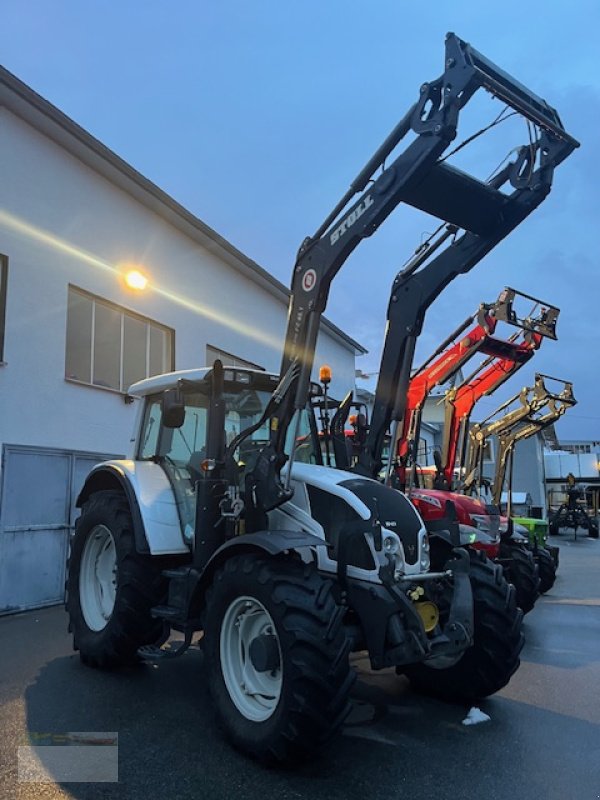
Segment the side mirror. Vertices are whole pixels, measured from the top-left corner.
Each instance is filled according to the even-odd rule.
[[[185,418],[185,405],[182,392],[179,388],[167,389],[163,394],[161,402],[162,424],[165,428],[174,429],[179,428],[183,425]]]

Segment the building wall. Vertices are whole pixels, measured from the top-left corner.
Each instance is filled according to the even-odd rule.
[[[114,453],[126,451],[135,415],[135,405],[126,405],[119,393],[70,383],[64,380],[67,295],[69,283],[152,319],[175,330],[176,369],[203,365],[207,343],[277,372],[287,317],[287,301],[276,297],[140,203],[6,109],[0,107],[0,184],[3,188],[3,208],[0,214],[0,252],[9,257],[8,294],[4,356],[6,365],[0,367],[0,442]],[[322,331],[315,364],[326,361],[334,367],[333,391],[341,394],[354,383],[354,350],[326,331]],[[128,265],[141,265],[155,288],[136,295],[124,286],[119,273]]]
[[[62,602],[69,535],[78,512],[75,501],[86,474],[97,461],[128,453],[139,401],[129,402],[126,393],[65,380],[65,365],[69,284],[175,331],[175,369],[204,366],[207,344],[276,373],[279,369],[289,303],[285,289],[198,221],[168,206],[156,189],[150,199],[140,175],[140,183],[125,170],[107,170],[100,156],[90,159],[84,135],[74,143],[72,134],[61,128],[58,140],[42,132],[45,118],[41,115],[29,122],[0,105],[0,255],[8,257],[6,320],[0,379],[0,614]],[[355,346],[325,325],[319,337],[315,366],[327,361],[333,369],[332,392],[342,396],[355,382]],[[136,294],[122,280],[127,267],[137,267],[149,276],[150,287]]]
[[[596,452],[586,453],[573,453],[558,451],[547,452],[545,456],[546,468],[546,475],[548,480],[563,481],[564,483],[569,472],[578,480],[593,481],[598,481],[600,477],[600,447]]]
[[[530,493],[532,505],[541,507],[546,515],[546,502],[544,456],[543,441],[540,435],[535,435],[516,444],[515,451],[513,477],[513,491],[518,492]]]
[[[600,453],[600,441],[594,440],[560,440],[560,450],[575,454],[584,454]]]
[[[427,397],[424,405],[423,418],[426,422],[443,426],[445,421],[445,407],[442,394],[432,394]]]

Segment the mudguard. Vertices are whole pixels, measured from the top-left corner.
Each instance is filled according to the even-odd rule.
[[[316,555],[310,553],[309,548],[328,546],[327,542],[312,534],[301,531],[279,530],[265,530],[254,533],[237,536],[229,540],[216,550],[197,579],[191,595],[190,606],[187,616],[192,617],[202,608],[205,589],[211,581],[215,570],[232,557],[238,554],[264,553],[272,557],[291,551],[297,553],[303,561],[317,563]]]
[[[115,460],[101,463],[91,470],[75,503],[80,507],[93,492],[105,490],[121,490],[127,497],[132,515],[136,548],[139,552],[154,555],[185,554],[191,552],[183,537],[177,507],[171,485],[163,469],[154,462],[126,460]]]

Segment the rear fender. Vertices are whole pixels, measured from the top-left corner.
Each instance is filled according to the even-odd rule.
[[[154,555],[189,554],[190,550],[183,538],[177,507],[171,485],[165,473],[160,466],[151,462],[139,462],[128,460],[102,462],[91,470],[76,501],[77,507],[81,507],[93,492],[108,490],[121,491],[126,496],[131,510],[137,552]]]

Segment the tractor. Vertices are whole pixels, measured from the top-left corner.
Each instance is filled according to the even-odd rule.
[[[77,501],[81,509],[70,551],[66,604],[74,644],[84,664],[111,669],[137,660],[164,661],[181,656],[201,636],[205,673],[219,723],[232,744],[264,763],[292,764],[316,754],[344,720],[355,675],[348,659],[352,651],[367,651],[373,669],[423,670],[423,682],[444,682],[458,699],[488,696],[506,684],[520,663],[521,613],[499,569],[449,541],[444,556],[432,564],[429,537],[419,513],[405,496],[371,478],[298,461],[296,445],[306,425],[307,405],[315,389],[311,379],[317,335],[333,278],[359,243],[374,232],[401,202],[443,219],[447,248],[427,266],[444,273],[439,292],[455,273],[467,271],[548,197],[555,169],[579,144],[565,130],[556,111],[457,36],[448,33],[442,77],[422,85],[418,99],[384,141],[313,236],[302,242],[293,271],[288,321],[279,373],[275,375],[220,364],[148,378],[129,389],[139,400],[140,414],[130,458],[96,465],[86,480]],[[489,182],[483,182],[446,163],[463,108],[480,88],[526,119],[533,134]],[[421,294],[422,260],[406,273],[402,292],[410,307]],[[485,635],[499,620],[504,632],[502,646],[486,647]],[[494,623],[483,626],[480,613],[483,593],[494,610]],[[167,644],[173,630],[184,636],[178,645]]]

